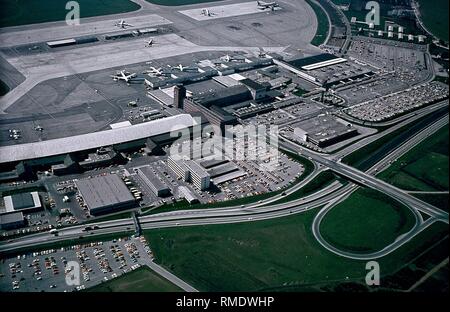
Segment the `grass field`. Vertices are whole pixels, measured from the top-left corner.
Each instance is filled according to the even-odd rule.
[[[169,270],[201,291],[222,291],[291,290],[296,287],[336,281],[361,280],[366,275],[365,262],[347,259],[330,253],[317,242],[311,232],[312,221],[318,210],[316,209],[301,214],[263,221],[232,224],[169,228],[146,231],[145,235],[149,241],[157,261]],[[433,242],[448,234],[448,226],[443,224],[435,224],[395,252],[379,260],[383,275],[390,274],[404,266]]]
[[[147,267],[142,267],[140,268],[109,281],[103,283],[88,289],[87,292],[178,292],[183,291],[175,285],[160,276]]]
[[[420,118],[411,123],[407,124],[392,132],[383,136],[348,155],[343,158],[342,162],[361,170],[367,170],[391,151],[412,137],[418,132],[427,127],[439,118],[443,117],[448,112],[448,108],[444,108]]]
[[[70,11],[65,9],[65,6],[68,1],[64,0],[14,0],[8,1],[4,0],[0,0],[1,5],[0,16],[0,27],[14,26],[38,23],[57,21],[65,20],[66,14]],[[137,4],[128,0],[116,0],[112,1],[98,0],[77,0],[80,6],[80,17],[88,17],[112,14],[123,13],[137,10],[141,7]]]
[[[418,0],[420,6],[421,18],[427,29],[440,39],[444,41],[449,42],[449,0]]]
[[[438,208],[442,209],[446,211],[449,211],[449,195],[447,194],[427,194],[423,193],[425,194],[411,194],[415,197],[428,203],[433,205]]]
[[[87,221],[83,222],[86,224],[92,223],[101,222],[119,219],[131,218],[132,216],[132,212],[130,211],[126,211],[121,213],[116,213],[114,214],[96,218],[95,219],[91,219]]]
[[[400,235],[410,230],[413,226],[415,222],[413,214],[403,205],[394,201],[386,195],[370,189],[360,188],[343,201],[328,212],[323,219],[320,227],[322,236],[330,243],[334,246],[346,251],[357,252],[372,252],[380,250],[394,241]]]
[[[388,12],[394,9],[398,6],[403,6],[406,2],[405,0],[392,0],[390,1],[378,1],[380,4],[380,25],[376,26],[376,29],[384,29],[387,21],[397,23],[405,28],[405,32],[408,33],[415,34],[413,35],[423,34],[423,31],[417,27],[414,19],[412,19],[401,17],[390,16]],[[366,0],[332,0],[332,2],[338,5],[346,5],[350,4],[349,9],[343,12],[350,21],[352,17],[356,17],[358,21],[365,21],[367,15],[369,11],[365,9],[365,6],[368,1]],[[355,31],[360,27],[353,27],[353,31]]]
[[[317,46],[318,46],[324,43],[327,37],[329,29],[329,22],[326,14],[322,8],[318,5],[317,4],[312,2],[313,1],[306,0],[306,1],[313,9],[316,15],[318,22],[318,28],[317,28],[315,36],[311,42],[312,45]]]
[[[406,190],[423,191],[445,191],[449,189],[449,155],[448,151],[449,129],[447,125],[425,140],[401,157],[391,166],[386,170],[377,176],[378,177],[396,186]]]

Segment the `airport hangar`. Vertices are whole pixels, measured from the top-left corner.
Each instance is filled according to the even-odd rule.
[[[197,124],[192,116],[188,114],[180,114],[144,123],[118,128],[91,133],[43,141],[23,144],[12,145],[0,147],[0,163],[3,169],[0,175],[0,180],[5,181],[9,181],[17,179],[29,179],[33,176],[33,172],[35,168],[49,167],[56,164],[64,164],[65,160],[73,155],[75,160],[81,154],[86,154],[91,151],[110,146],[119,152],[138,149],[146,146],[151,138],[150,145],[155,143],[163,145],[177,139],[177,137],[171,137],[171,132],[176,132],[186,129],[190,130]]]

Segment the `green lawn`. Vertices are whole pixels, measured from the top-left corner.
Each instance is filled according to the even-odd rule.
[[[447,0],[418,0],[420,5],[421,17],[423,22],[429,31],[431,32],[440,39],[449,42],[449,1]]]
[[[388,12],[396,8],[398,1],[378,1],[380,4],[381,13],[380,11],[380,24],[374,28],[377,30],[384,29],[387,21],[397,23],[405,28],[405,32],[408,33],[415,34],[413,35],[423,34],[423,31],[417,27],[414,19],[410,19],[401,17],[390,16]],[[364,22],[369,11],[365,9],[365,4],[369,1],[365,0],[332,0],[332,2],[338,5],[344,5],[351,4],[348,10],[343,12],[350,22],[352,17],[356,17],[358,21]],[[352,28],[353,32],[356,32],[360,27],[360,25],[353,25]],[[422,0],[427,1],[429,0]]]
[[[348,198],[333,208],[326,214],[322,221],[320,229],[323,237],[334,246],[347,251],[358,252],[372,252],[380,250],[384,247],[395,241],[398,236],[410,230],[413,226],[415,222],[413,214],[403,205],[393,200],[388,196],[373,190],[369,189],[360,188],[349,196]]]
[[[407,153],[398,159],[395,163],[382,173],[377,176],[382,179],[396,186],[406,190],[423,191],[444,191],[449,189],[449,156],[448,149],[449,129],[448,124],[430,137],[426,139]]]
[[[147,267],[142,267],[140,268],[109,281],[102,283],[87,290],[89,292],[180,292],[182,290]]]
[[[442,209],[446,211],[449,211],[449,195],[447,194],[411,194],[415,197],[428,203],[433,205],[438,208]]]
[[[361,170],[367,170],[391,151],[406,141],[418,132],[427,127],[435,121],[444,116],[448,112],[448,108],[440,109],[403,126],[392,132],[383,136],[348,155],[343,158],[342,162]],[[443,150],[449,145],[446,142],[442,149]],[[380,133],[387,130],[385,129],[379,129]]]
[[[311,232],[312,221],[318,210],[316,209],[304,213],[281,218],[255,222],[160,229],[146,231],[145,234],[158,262],[169,270],[201,291],[245,291],[268,290],[295,290],[295,287],[319,284],[324,282],[353,280],[362,280],[366,274],[365,261],[352,260],[337,256],[324,249],[315,239]],[[435,224],[393,253],[379,260],[383,275],[389,274],[401,268],[419,254],[425,248],[448,233],[448,226],[443,224]]]
[[[64,0],[0,0],[1,7],[0,14],[0,27],[14,26],[38,23],[57,21],[65,20],[66,15],[69,11],[64,8],[68,1]],[[77,0],[80,6],[80,17],[88,17],[112,14],[123,13],[137,10],[141,7],[137,4],[128,0],[116,0],[112,1],[98,0]]]
[[[318,25],[315,36],[311,42],[312,45],[318,46],[324,43],[327,37],[329,29],[329,22],[326,14],[322,8],[318,5],[309,0],[305,1],[311,6],[315,13],[318,21]]]
[[[86,224],[92,223],[101,222],[119,219],[131,218],[132,216],[132,212],[130,211],[124,211],[126,212],[116,213],[111,215],[103,216],[96,218],[90,219],[84,222]]]

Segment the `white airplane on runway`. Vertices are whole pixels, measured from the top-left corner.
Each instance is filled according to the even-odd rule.
[[[267,55],[266,51],[262,48],[260,46],[259,48],[258,57],[261,58],[265,58]]]
[[[279,4],[276,2],[271,2],[257,1],[257,5],[259,9],[263,10],[268,9],[274,10],[275,7],[279,7]]]
[[[238,58],[239,57],[230,56],[228,53],[227,55],[220,57],[220,59],[226,62],[237,61],[243,61],[243,58],[242,57]]]
[[[202,9],[201,14],[205,16],[208,16],[209,17],[214,15],[214,13],[213,13],[208,9],[204,8],[206,9]]]
[[[186,67],[181,64],[178,65],[173,67],[169,65],[168,66],[173,69],[176,69],[182,72],[188,71],[192,71],[197,69],[196,68],[188,67]]]
[[[156,76],[170,75],[170,73],[166,72],[161,68],[150,67],[150,69],[145,71],[144,73],[151,75]]]
[[[120,28],[133,27],[133,25],[125,22],[126,21],[122,19],[113,26],[116,26]]]
[[[17,139],[21,138],[21,131],[16,129],[9,129],[9,137],[15,140],[19,140]]]
[[[122,71],[118,71],[115,75],[111,75],[114,81],[124,80],[125,82],[129,82],[132,78],[136,77],[136,73],[131,73],[124,71],[126,70],[120,70]]]
[[[146,41],[146,43],[145,47],[149,47],[153,46],[154,42],[155,43],[153,38],[149,39],[151,40]]]

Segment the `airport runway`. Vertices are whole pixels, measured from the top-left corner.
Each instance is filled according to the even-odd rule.
[[[41,43],[46,41],[90,35],[102,35],[123,30],[113,25],[122,18],[134,26],[125,30],[139,29],[171,24],[175,29],[175,34],[158,36],[156,40],[160,43],[149,49],[145,48],[144,38],[138,37],[133,39],[109,43],[100,42],[88,47],[76,46],[71,49],[58,50],[42,53],[34,53],[22,55],[15,50],[1,55],[27,79],[10,91],[7,95],[0,98],[0,112],[2,113],[35,86],[46,80],[92,71],[139,63],[155,59],[204,51],[257,51],[262,48],[269,52],[282,52],[287,48],[293,50],[301,47],[305,54],[315,54],[321,51],[309,44],[315,33],[317,26],[317,20],[311,7],[304,2],[290,0],[280,1],[282,10],[261,14],[256,5],[256,1],[245,1],[234,0],[222,1],[211,7],[232,6],[232,12],[240,6],[253,6],[257,13],[251,14],[238,10],[235,16],[219,19],[215,21],[197,21],[178,12],[184,9],[201,11],[203,4],[174,7],[156,5],[136,0],[142,7],[139,11],[120,14],[81,19],[80,26],[69,26],[63,22],[56,22],[4,28],[0,29],[0,46],[6,49],[27,44]]]
[[[148,28],[164,25],[171,24],[169,20],[156,14],[149,14],[141,15],[126,18],[126,22],[133,25],[124,29],[114,26],[119,20],[116,16],[112,15],[106,16],[100,21],[85,22],[83,21],[78,25],[68,25],[64,23],[59,23],[60,25],[54,27],[53,23],[45,23],[31,29],[14,31],[8,31],[8,28],[0,28],[0,47],[5,47],[29,44],[73,38],[83,36],[121,32],[121,31]]]
[[[175,34],[157,36],[157,42],[154,47],[149,48],[145,48],[146,39],[141,38],[140,40],[125,41],[56,52],[52,53],[43,53],[38,56],[34,55],[15,57],[7,59],[16,69],[26,77],[25,81],[9,92],[4,96],[0,98],[0,112],[5,114],[5,110],[27,93],[36,85],[49,79],[66,77],[67,76],[122,66],[128,66],[134,64],[191,53],[210,51],[236,51],[255,54],[259,53],[259,47],[250,47],[198,46],[182,38]],[[286,47],[264,47],[265,51],[270,52],[282,52]],[[106,74],[104,79],[110,79]]]

